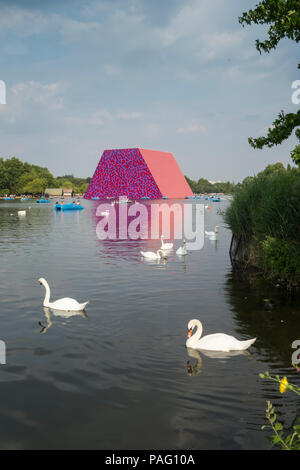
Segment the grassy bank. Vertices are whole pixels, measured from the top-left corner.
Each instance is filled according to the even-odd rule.
[[[261,174],[251,180],[236,191],[231,205],[224,214],[225,221],[232,233],[242,241],[241,246],[251,246],[252,258],[244,261],[261,269],[268,277],[273,278],[277,277],[286,279],[289,284],[300,285],[300,170],[294,168],[271,174]]]

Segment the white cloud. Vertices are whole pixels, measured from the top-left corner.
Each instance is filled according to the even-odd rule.
[[[33,81],[18,83],[11,88],[11,94],[13,103],[22,105],[26,102],[32,102],[55,110],[63,108],[63,98],[62,93],[65,86],[61,83],[54,83],[43,85],[41,83]]]
[[[5,33],[12,32],[18,36],[25,37],[44,32],[45,31],[55,26],[59,18],[57,14],[48,14],[46,15],[36,10],[32,10],[23,8],[22,7],[2,5],[1,7],[0,22],[0,35],[4,35]]]
[[[136,120],[141,118],[142,116],[142,114],[138,112],[120,112],[116,114],[117,118],[124,120]]]
[[[207,131],[207,129],[205,125],[200,121],[197,119],[193,119],[184,127],[177,128],[176,133],[179,134],[199,133],[202,133]]]
[[[24,122],[25,126],[29,124],[30,121],[37,126],[39,125],[39,121],[42,116],[47,120],[56,115],[64,109],[64,92],[66,85],[65,83],[52,83],[44,85],[35,81],[30,81],[26,82],[21,82],[16,84],[7,90],[7,104],[3,108],[1,115],[2,121],[2,128],[4,128],[5,123]]]

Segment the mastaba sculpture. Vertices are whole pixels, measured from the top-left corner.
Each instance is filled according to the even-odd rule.
[[[126,196],[130,199],[136,200],[144,198],[154,199],[169,198],[182,198],[194,196],[172,153],[138,148],[131,148],[129,149],[113,149],[104,151],[89,185],[84,197],[87,199],[97,198],[101,199],[112,198],[118,198],[122,196]]]

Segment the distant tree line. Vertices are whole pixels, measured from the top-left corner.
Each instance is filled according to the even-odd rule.
[[[231,194],[244,187],[248,184],[252,182],[256,177],[273,175],[279,173],[290,171],[294,171],[299,172],[299,167],[292,167],[289,163],[285,169],[284,165],[280,162],[272,164],[269,164],[264,170],[253,176],[248,176],[241,182],[236,183],[228,182],[220,182],[212,183],[205,179],[201,178],[197,181],[191,179],[186,176],[185,177],[192,190],[194,194],[217,193]]]
[[[6,159],[0,158],[0,196],[7,194],[14,194],[18,195],[23,194],[44,194],[46,188],[72,188],[75,193],[85,193],[91,178],[78,178],[71,175],[67,175],[55,177],[52,174],[47,168],[23,162],[15,157]]]
[[[185,177],[190,187],[194,194],[213,193],[224,193],[229,194],[233,193],[235,188],[235,184],[230,182],[220,182],[212,183],[207,180],[203,178],[199,178],[199,180],[197,181],[191,179],[186,176]]]
[[[44,194],[46,188],[72,188],[75,193],[83,193],[86,191],[91,178],[79,178],[71,174],[62,176],[54,177],[47,168],[23,162],[15,157],[6,159],[0,158],[0,196],[7,194]],[[213,193],[221,193],[230,194],[235,192],[246,185],[253,180],[255,176],[251,176],[246,177],[243,181],[236,184],[232,182],[220,182],[212,183],[202,177],[197,181],[193,180],[186,176],[186,179],[194,194]],[[261,173],[256,176],[267,175],[293,170],[289,163],[286,169],[282,163],[269,164]]]

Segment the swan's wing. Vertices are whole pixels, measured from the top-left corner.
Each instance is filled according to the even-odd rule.
[[[176,251],[176,254],[181,255],[185,255],[187,254],[187,250],[185,248],[181,247]]]
[[[50,308],[57,310],[70,311],[77,311],[83,309],[86,304],[87,303],[81,304],[79,304],[75,299],[69,298],[63,298],[49,304]]]
[[[139,253],[143,254],[141,255],[147,258],[153,258],[153,259],[157,258],[156,254],[152,252],[142,252],[142,251]]]
[[[243,343],[232,336],[226,334],[220,333],[205,336],[199,340],[198,344],[199,349],[209,350],[213,351],[226,351],[226,352],[234,350],[239,350],[243,349],[241,343]]]

